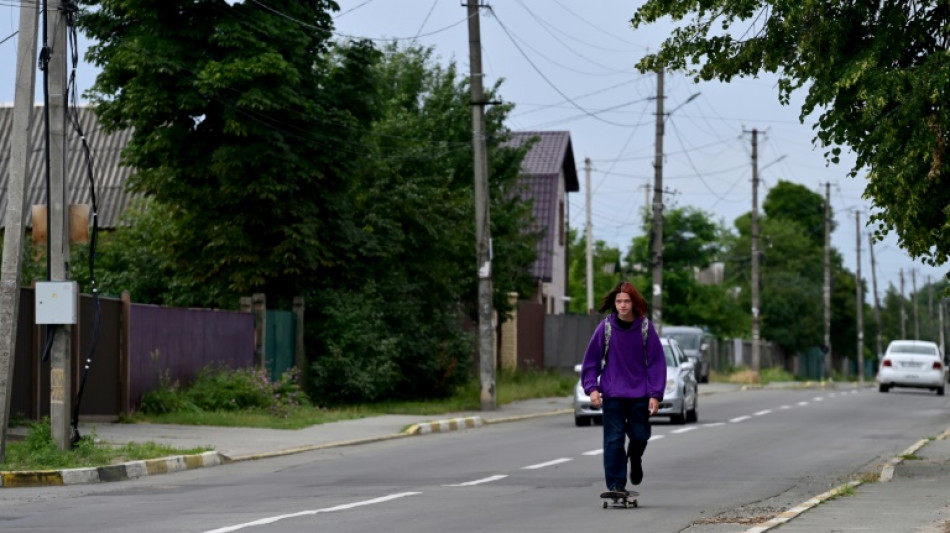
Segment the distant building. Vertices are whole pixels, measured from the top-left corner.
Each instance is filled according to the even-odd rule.
[[[532,140],[536,140],[527,153],[522,164],[522,183],[525,187],[524,197],[533,201],[534,230],[542,230],[542,237],[538,245],[537,259],[533,267],[533,275],[536,282],[535,294],[521,296],[543,304],[547,314],[564,314],[566,307],[568,280],[567,230],[569,221],[568,214],[567,193],[580,191],[570,133],[566,131],[524,131],[512,133],[507,145],[518,147],[523,146]]]

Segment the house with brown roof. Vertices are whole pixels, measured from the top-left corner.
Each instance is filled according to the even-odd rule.
[[[526,199],[532,200],[534,223],[530,230],[541,230],[542,236],[538,244],[537,258],[533,266],[533,275],[536,281],[536,294],[521,296],[543,305],[546,314],[564,314],[566,307],[566,298],[568,294],[568,239],[567,234],[569,219],[567,193],[580,191],[571,139],[569,131],[522,131],[512,133],[507,145],[518,147],[533,142],[523,160],[521,181]]]
[[[97,223],[100,229],[115,229],[121,214],[134,196],[124,188],[133,170],[129,167],[120,165],[121,152],[131,139],[131,129],[108,134],[101,128],[91,107],[81,106],[75,109],[80,127],[89,144],[93,166],[98,210]],[[27,214],[31,205],[46,204],[43,106],[35,105],[33,111],[30,134],[29,173],[26,194]],[[69,203],[91,205],[92,199],[85,157],[80,137],[71,124],[67,124],[67,159],[65,169]],[[11,160],[10,147],[13,128],[13,107],[9,104],[0,104],[0,213],[6,213]],[[5,222],[5,216],[0,216],[0,228]],[[29,228],[32,222],[28,215],[26,223]]]

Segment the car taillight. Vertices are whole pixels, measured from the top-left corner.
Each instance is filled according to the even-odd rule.
[[[943,367],[941,362],[937,361],[936,360],[933,364],[932,369],[935,370],[942,370]]]
[[[884,359],[882,366],[887,367],[891,367],[892,365],[892,364],[891,360],[887,359]]]

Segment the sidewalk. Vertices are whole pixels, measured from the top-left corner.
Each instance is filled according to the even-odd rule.
[[[216,450],[202,454],[133,462],[106,467],[39,472],[0,472],[0,487],[62,485],[115,481],[240,461],[257,459],[332,447],[411,437],[434,432],[450,431],[543,416],[568,415],[573,412],[570,396],[513,402],[490,412],[474,411],[438,416],[388,415],[319,425],[297,430],[281,430],[152,424],[81,424],[80,433],[86,435],[95,432],[102,441],[118,444],[150,441],[180,448],[205,446]],[[913,456],[915,460],[902,460],[898,456],[882,467],[882,481],[840,487],[802,503],[767,522],[752,526],[724,525],[723,532],[760,533],[778,528],[782,532],[802,532],[817,533],[848,530],[896,533],[949,533],[950,527],[950,433],[949,429],[935,439],[910,442],[902,455]],[[700,387],[701,395],[741,390],[749,387],[711,382]],[[774,384],[767,388],[801,387],[801,384]]]

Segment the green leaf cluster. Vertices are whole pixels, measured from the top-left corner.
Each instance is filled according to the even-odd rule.
[[[817,112],[816,137],[830,163],[839,163],[842,149],[849,149],[856,157],[850,176],[867,178],[865,194],[877,210],[869,218],[879,238],[893,230],[902,249],[930,265],[942,265],[950,258],[950,160],[947,149],[950,132],[950,62],[948,32],[950,25],[950,6],[942,0],[864,2],[802,0],[646,0],[631,20],[635,28],[669,17],[678,25],[656,53],[645,56],[638,65],[644,71],[663,67],[688,71],[699,80],[725,80],[767,72],[779,74],[779,100],[787,105],[793,92],[802,89],[806,93],[800,116],[801,120]]]

